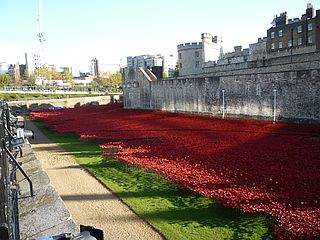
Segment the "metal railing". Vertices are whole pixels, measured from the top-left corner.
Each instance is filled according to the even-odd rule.
[[[30,196],[34,195],[32,182],[23,169],[17,159],[18,157],[22,157],[22,146],[24,143],[24,134],[21,134],[22,127],[17,118],[11,114],[10,110],[6,101],[0,101],[0,239],[16,240],[20,240],[19,225],[18,200],[18,193],[16,173],[18,169],[29,183],[30,191]]]
[[[31,180],[25,172],[17,160],[18,157],[22,157],[22,147],[24,143],[24,138],[33,137],[33,132],[29,130],[24,130],[24,121],[19,120],[19,118],[14,116],[11,112],[7,102],[3,100],[0,100],[0,240],[20,240],[18,203],[18,192],[17,171],[19,170],[23,176],[27,181],[29,185],[30,197],[34,196],[33,184]],[[99,240],[103,240],[103,231],[89,226],[80,226],[80,233],[76,234],[65,233],[55,236],[40,238],[38,239],[54,239],[59,240],[68,239]]]

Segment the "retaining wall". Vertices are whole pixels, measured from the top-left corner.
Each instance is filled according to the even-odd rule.
[[[31,111],[38,110],[43,110],[56,107],[68,108],[72,108],[84,105],[104,105],[109,103],[115,100],[119,100],[119,95],[115,95],[117,96],[102,96],[82,97],[74,98],[52,99],[40,99],[24,100],[12,101],[8,102],[9,106],[12,107],[18,107],[22,109],[23,108],[27,109]]]

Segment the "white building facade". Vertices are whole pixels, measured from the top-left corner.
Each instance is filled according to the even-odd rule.
[[[135,57],[129,56],[127,58],[127,67],[129,68],[133,68],[135,69],[140,67],[146,69],[152,70],[155,67],[162,67],[163,76],[168,77],[173,77],[176,67],[177,62],[177,58],[176,56],[172,54],[167,56],[163,56],[160,54],[156,54],[158,55],[147,55],[133,56]]]
[[[32,74],[34,72],[35,68],[41,67],[42,65],[42,60],[40,54],[36,53],[35,53],[27,52],[29,53],[25,53],[25,57],[26,67],[29,74]]]

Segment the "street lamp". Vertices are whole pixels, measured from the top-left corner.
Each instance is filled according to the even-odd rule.
[[[274,99],[273,114],[273,124],[275,124],[276,120],[276,114],[277,100],[277,90],[275,87],[273,91],[274,95]]]
[[[222,89],[222,116],[223,120],[225,116],[225,91],[226,90]]]
[[[292,59],[293,49],[293,33],[294,29],[292,27],[291,31],[290,42],[291,40],[290,53],[290,63],[292,63]]]

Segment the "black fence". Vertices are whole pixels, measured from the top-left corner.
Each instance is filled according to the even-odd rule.
[[[22,148],[25,142],[25,138],[34,137],[34,135],[32,131],[24,129],[24,121],[22,117],[14,116],[10,110],[6,101],[0,99],[0,240],[20,240],[18,203],[19,195],[17,177],[17,172],[18,170],[29,183],[29,196],[25,197],[33,197],[34,195],[33,185],[31,180],[24,171],[17,159],[22,156],[23,152]],[[89,226],[80,226],[80,233],[76,234],[64,233],[58,235],[45,238],[46,239],[53,239],[58,240],[67,239],[90,240],[103,240],[103,231]]]
[[[19,118],[12,115],[6,101],[0,101],[0,240],[20,240],[19,227],[18,196],[17,171],[18,169],[29,183],[30,191],[30,196],[33,196],[33,186],[31,181],[20,165],[16,158],[22,157],[22,147],[24,143],[24,121],[19,121]]]

